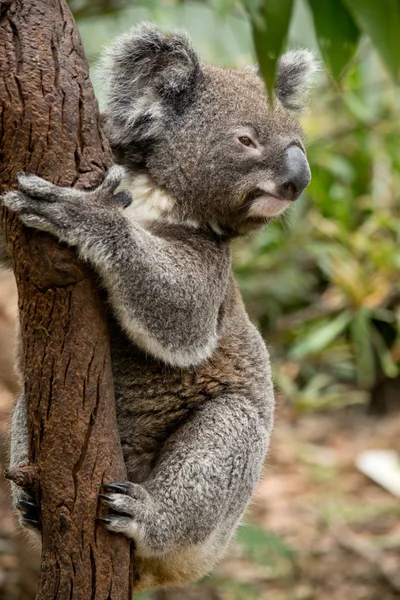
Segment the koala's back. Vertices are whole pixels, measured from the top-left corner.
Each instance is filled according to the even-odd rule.
[[[195,415],[201,407],[224,395],[234,394],[255,411],[267,438],[273,425],[273,392],[268,354],[261,336],[248,319],[237,286],[232,275],[221,314],[219,343],[211,358],[202,365],[185,369],[169,366],[147,355],[130,342],[117,323],[111,318],[111,347],[117,406],[117,418],[129,480],[138,483],[146,479],[156,464],[168,439]]]

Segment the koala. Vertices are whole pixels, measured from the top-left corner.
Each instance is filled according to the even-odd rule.
[[[269,102],[260,76],[253,70],[228,70],[202,64],[185,33],[164,34],[152,25],[145,24],[121,36],[107,52],[101,66],[108,104],[102,121],[116,159],[99,188],[89,191],[58,187],[36,176],[18,176],[19,190],[7,193],[1,201],[28,226],[48,232],[76,249],[80,257],[94,267],[108,296],[110,335],[118,427],[129,481],[108,483],[99,496],[111,511],[102,521],[107,528],[134,540],[138,566],[137,590],[180,584],[201,578],[223,554],[248,505],[261,473],[273,425],[274,397],[268,352],[260,335],[248,318],[231,267],[231,241],[237,236],[260,229],[291,206],[311,180],[300,127],[291,111],[298,109],[316,66],[309,51],[290,52],[280,59],[274,104]],[[24,396],[19,397],[12,418],[11,466],[26,464],[28,455]],[[14,502],[23,525],[40,528],[40,511],[27,494],[13,485]],[[126,191],[117,191],[122,181]]]

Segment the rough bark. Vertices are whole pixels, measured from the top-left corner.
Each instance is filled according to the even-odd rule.
[[[22,485],[32,485],[36,499],[41,505],[43,547],[37,599],[43,600],[127,599],[131,597],[130,545],[123,537],[109,534],[96,519],[99,490],[104,483],[124,480],[126,476],[116,423],[108,335],[104,305],[97,289],[94,274],[67,248],[61,246],[49,235],[23,228],[16,217],[3,210],[2,222],[18,286],[22,345],[20,361],[28,409],[30,452],[30,466],[10,475]],[[15,186],[18,171],[42,176],[58,184],[88,187],[100,182],[111,159],[109,147],[101,131],[97,104],[89,78],[87,64],[73,18],[64,0],[0,0],[0,156],[2,172],[0,194]]]

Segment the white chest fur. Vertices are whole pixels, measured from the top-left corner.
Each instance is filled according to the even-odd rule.
[[[145,174],[141,174],[133,177],[127,176],[123,182],[121,187],[130,191],[133,199],[132,204],[126,209],[125,214],[131,219],[136,222],[141,223],[152,220],[163,221],[168,221],[173,220],[174,209],[176,206],[176,200],[161,188],[155,185],[151,180],[149,176]]]

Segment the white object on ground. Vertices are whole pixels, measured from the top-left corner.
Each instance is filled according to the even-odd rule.
[[[396,496],[400,498],[400,456],[396,451],[390,450],[371,450],[360,453],[356,459],[356,465],[359,470],[387,490]]]

